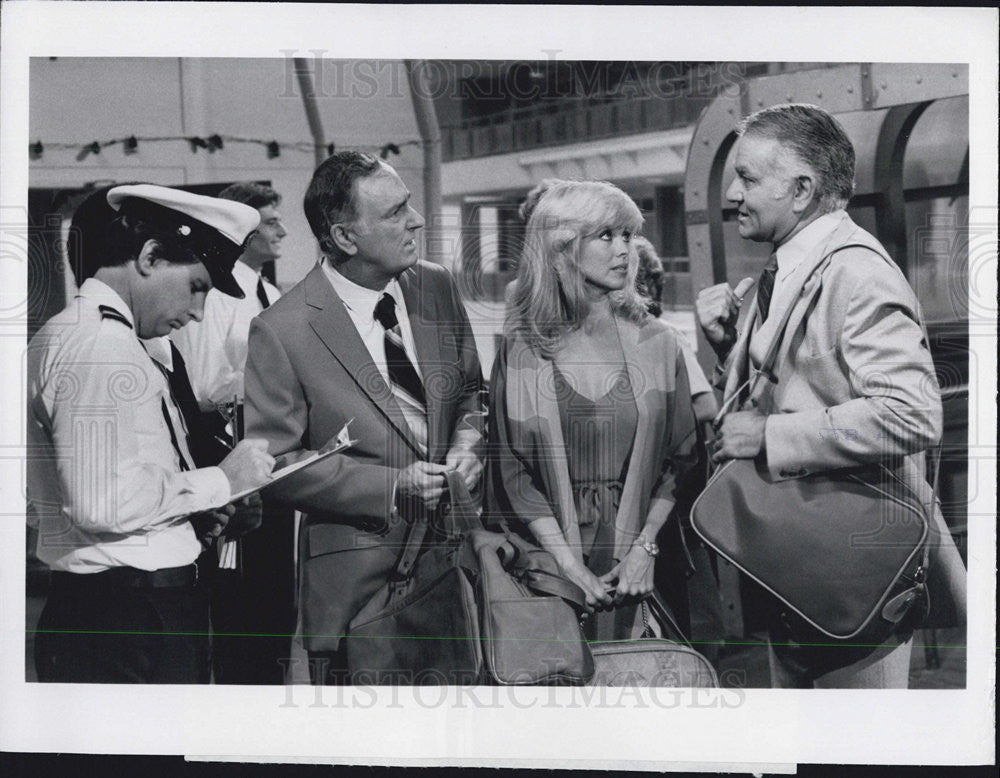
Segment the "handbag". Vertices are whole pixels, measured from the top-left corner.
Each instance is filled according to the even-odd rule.
[[[773,598],[769,624],[773,649],[812,678],[859,661],[895,635],[908,633],[926,612],[929,520],[926,506],[903,479],[885,463],[826,471],[788,480],[773,481],[766,467],[756,460],[730,460],[715,472],[691,509],[691,526],[705,542]],[[750,396],[761,376],[770,374],[791,310],[789,306],[750,389]]]
[[[473,530],[466,539],[478,562],[478,597],[480,608],[484,661],[487,682],[500,685],[578,685],[586,683],[594,674],[594,661],[580,626],[579,617],[586,609],[585,593],[578,586],[560,575],[553,555],[512,533],[501,534],[484,530]]]
[[[638,639],[609,641],[596,641],[589,644],[596,670],[589,686],[718,688],[716,673],[710,662],[692,647],[682,633],[669,609],[655,593],[640,604],[644,629]],[[657,619],[662,637],[656,637],[650,622],[651,614]]]
[[[478,617],[474,593],[475,561],[462,541],[464,532],[475,525],[477,520],[462,479],[455,473],[447,473],[449,500],[439,507],[433,522],[428,517],[412,522],[408,527],[398,560],[385,585],[370,598],[350,622],[344,641],[351,683],[373,685],[475,684],[483,676]]]
[[[438,514],[438,522],[414,522],[408,529],[398,563],[385,587],[370,599],[350,623],[345,641],[350,678],[354,683],[381,684],[583,684],[593,675],[593,662],[579,625],[577,611],[585,607],[584,591],[560,575],[553,556],[513,535],[482,530],[460,475],[448,473],[449,502]]]

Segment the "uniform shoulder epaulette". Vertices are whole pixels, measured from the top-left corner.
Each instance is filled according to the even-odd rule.
[[[124,315],[112,307],[105,305],[100,305],[99,310],[102,319],[108,319],[120,322],[125,325],[130,329],[132,329],[132,325]]]

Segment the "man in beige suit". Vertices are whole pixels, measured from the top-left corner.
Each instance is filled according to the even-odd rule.
[[[700,291],[696,305],[700,325],[719,358],[719,384],[725,387],[723,401],[743,405],[723,418],[712,460],[761,457],[775,480],[903,456],[905,474],[929,498],[921,454],[940,440],[942,422],[940,395],[916,296],[879,241],[852,222],[844,209],[853,191],[854,150],[842,127],[824,111],[808,105],[782,105],[763,110],[741,121],[735,160],[736,177],[726,194],[737,206],[740,237],[774,246],[749,305],[741,305],[754,280],[745,278],[733,290],[726,282]],[[854,665],[817,677],[781,648],[781,631],[775,618],[770,619],[772,685],[780,687],[906,688],[912,640],[905,633]],[[760,381],[751,397],[743,397],[746,382],[761,364],[788,307],[792,308],[770,379]],[[964,578],[953,587],[964,593]],[[938,530],[947,531],[938,514]]]

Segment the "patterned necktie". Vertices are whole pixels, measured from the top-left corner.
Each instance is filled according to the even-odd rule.
[[[262,310],[267,309],[270,304],[267,296],[262,277],[258,277],[258,281],[256,289],[256,295],[261,305]]]
[[[384,341],[387,367],[392,392],[399,405],[422,451],[426,457],[427,439],[426,401],[423,385],[415,368],[407,355],[395,309],[395,300],[390,294],[384,293],[375,307],[374,318],[381,324],[385,331]]]
[[[776,272],[778,266],[776,253],[772,252],[761,274],[757,288],[757,298],[758,324],[762,324],[766,321],[768,314],[775,281]]]

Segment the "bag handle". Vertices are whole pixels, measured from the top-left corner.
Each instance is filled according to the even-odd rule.
[[[520,580],[534,592],[544,595],[561,597],[579,614],[587,612],[586,597],[582,588],[563,576],[532,565],[528,554],[523,552],[522,544],[529,545],[528,542],[512,534],[503,520],[500,525],[506,540],[497,548],[502,567],[514,577]],[[537,550],[542,553],[549,554],[542,549]]]
[[[570,605],[578,614],[587,611],[585,594],[581,588],[567,579],[538,568],[524,569],[524,583],[535,592],[545,595],[560,597]]]
[[[432,524],[450,539],[457,538],[466,532],[480,527],[479,519],[463,478],[457,471],[448,471],[445,475],[447,484],[448,500],[441,504],[433,517],[421,517],[410,524],[397,565],[389,580],[396,584],[406,581],[411,575]]]
[[[659,593],[654,590],[642,603],[660,623],[661,627],[665,627],[674,633],[674,637],[669,638],[688,647],[693,648],[689,638],[685,634],[669,606],[664,601]]]
[[[455,538],[474,529],[481,529],[482,525],[476,507],[462,476],[459,472],[453,470],[445,472],[447,491],[447,500],[440,505],[434,516],[434,524],[439,529],[449,538]]]

